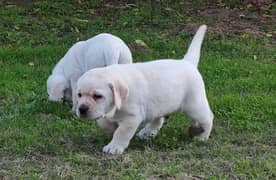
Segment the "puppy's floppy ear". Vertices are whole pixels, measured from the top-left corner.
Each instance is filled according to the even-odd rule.
[[[120,109],[122,105],[122,101],[126,99],[128,97],[129,91],[128,87],[121,81],[117,80],[114,81],[110,83],[109,82],[109,87],[110,87],[113,93],[114,99],[114,101],[116,108],[120,110]]]

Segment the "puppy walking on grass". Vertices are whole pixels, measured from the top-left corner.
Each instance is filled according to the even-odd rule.
[[[80,41],[74,44],[68,51],[65,55],[58,63],[53,70],[47,81],[47,90],[50,100],[54,101],[71,100],[71,93],[75,94],[76,85],[78,78],[84,73],[89,70],[94,68],[108,66],[114,64],[121,64],[132,63],[132,56],[130,51],[126,44],[119,38],[113,35],[107,33],[103,33],[89,39],[85,41]],[[75,112],[76,102],[73,96],[73,106],[72,111]]]
[[[121,154],[128,146],[137,129],[141,123],[146,124],[143,128],[137,135],[142,139],[156,134],[162,126],[165,116],[174,112],[184,112],[193,120],[194,124],[190,132],[196,132],[196,138],[203,140],[207,140],[211,132],[213,121],[213,114],[209,106],[205,91],[204,82],[197,68],[200,57],[200,51],[203,38],[207,29],[207,25],[202,25],[197,32],[189,48],[187,53],[182,60],[174,60],[170,59],[151,61],[151,62],[109,66],[104,68],[96,68],[85,73],[77,82],[77,116],[96,120],[100,127],[110,132],[114,133],[111,142],[103,148],[104,152],[112,154]]]

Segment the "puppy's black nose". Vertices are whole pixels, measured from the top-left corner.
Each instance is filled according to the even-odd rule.
[[[87,105],[82,104],[79,108],[79,111],[81,115],[85,115],[87,112],[89,108]]]

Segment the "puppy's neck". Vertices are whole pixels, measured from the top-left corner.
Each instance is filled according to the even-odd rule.
[[[114,105],[111,109],[111,110],[104,114],[103,117],[104,118],[108,119],[112,119],[114,117],[116,110],[116,106]]]

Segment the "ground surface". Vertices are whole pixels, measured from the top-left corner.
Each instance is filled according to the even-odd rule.
[[[232,179],[276,179],[276,91],[275,4],[260,7],[256,7],[246,4],[239,4],[234,1],[227,3],[220,1],[209,3],[199,3],[199,1],[142,1],[128,3],[121,1],[117,4],[102,1],[91,3],[80,0],[75,0],[70,4],[65,1],[36,1],[32,3],[25,1],[0,1],[0,151],[0,179],[13,179],[17,177],[36,179],[86,179],[93,176],[114,179],[147,179],[170,178],[219,179],[223,178]],[[154,139],[145,142],[134,139],[125,153],[119,157],[102,154],[101,149],[112,138],[96,127],[94,123],[81,120],[70,114],[70,104],[54,103],[48,101],[45,86],[45,82],[54,65],[74,42],[87,38],[102,32],[110,32],[122,38],[131,47],[135,61],[143,61],[160,58],[179,58],[183,56],[197,27],[204,23],[209,25],[209,31],[204,41],[199,69],[203,75],[210,104],[215,115],[214,127],[210,141],[203,143],[192,141],[188,136],[189,120],[181,114],[175,114],[166,121],[159,135]]]

